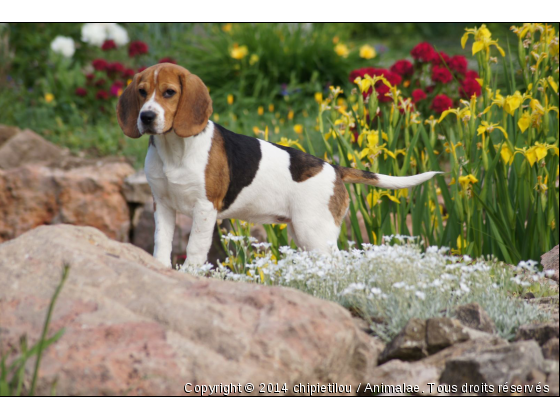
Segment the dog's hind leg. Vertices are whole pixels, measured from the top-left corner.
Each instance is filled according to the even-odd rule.
[[[340,228],[335,222],[330,213],[323,218],[315,218],[309,221],[309,218],[293,219],[292,225],[293,235],[296,239],[296,245],[301,248],[308,251],[317,251],[324,254],[330,254],[335,249],[337,249],[337,240],[340,232]]]

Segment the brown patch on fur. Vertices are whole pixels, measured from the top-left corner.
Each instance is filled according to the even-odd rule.
[[[299,175],[296,180],[296,182],[302,182],[308,179],[313,177],[321,172],[323,168],[323,163],[319,164],[314,160],[308,159],[303,162],[310,164],[307,166],[297,174]],[[294,172],[290,166],[291,173],[293,174]]]
[[[230,181],[229,167],[227,157],[224,141],[219,130],[214,130],[211,148],[209,153],[208,162],[205,171],[205,183],[207,199],[213,203],[215,209],[220,212],[223,207],[223,202],[229,187]]]
[[[153,208],[154,214],[157,210],[157,206],[154,196],[153,198]]]
[[[378,176],[374,173],[346,167],[336,166],[335,168],[340,177],[344,183],[357,183],[375,186],[378,184]]]
[[[337,175],[334,184],[334,189],[333,194],[330,198],[329,203],[329,209],[334,219],[337,226],[340,226],[349,206],[349,195],[344,184],[342,177],[339,170],[336,171]]]
[[[209,119],[213,111],[212,102],[207,88],[199,77],[185,70],[180,73],[181,91],[181,95],[173,123],[173,127],[177,135],[181,137],[188,137],[197,135],[206,128]]]
[[[290,223],[292,220],[290,218],[283,216],[277,216],[275,217],[278,223]]]
[[[119,98],[117,106],[117,116],[120,127],[125,135],[132,138],[139,138],[141,134],[138,129],[137,124],[137,120],[139,112],[143,103],[141,105],[138,93],[137,82],[139,79],[139,74],[134,76],[133,80],[124,91]]]

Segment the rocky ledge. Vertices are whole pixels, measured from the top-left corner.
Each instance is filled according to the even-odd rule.
[[[262,384],[273,384],[272,395],[309,394],[311,389],[299,386],[325,384],[324,393],[316,386],[314,394],[384,395],[389,394],[438,395],[454,394],[515,395],[558,395],[558,321],[521,327],[515,341],[510,343],[496,336],[492,322],[478,305],[470,304],[455,311],[459,319],[435,318],[426,320],[412,319],[387,346],[370,334],[367,324],[340,306],[291,289],[197,278],[164,267],[140,248],[110,239],[96,228],[61,225],[39,227],[0,245],[0,352],[14,358],[22,335],[34,344],[40,335],[49,302],[60,279],[63,265],[70,264],[69,276],[54,310],[49,335],[64,327],[63,336],[48,348],[41,363],[39,393],[47,394],[55,381],[57,395],[195,395],[195,386],[214,386],[252,383],[258,396]],[[213,388],[218,395],[229,392],[245,395],[247,389]],[[25,385],[29,384],[33,363],[32,359],[26,368]],[[558,307],[558,297],[548,297],[547,304]],[[278,382],[280,393],[273,393]]]

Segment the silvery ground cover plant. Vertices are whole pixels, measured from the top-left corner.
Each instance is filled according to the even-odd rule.
[[[271,243],[261,243],[249,236],[236,236],[230,233],[223,236],[224,243],[232,246],[227,259],[215,267],[209,263],[201,267],[182,266],[182,270],[192,274],[212,277],[225,280],[291,287],[321,298],[337,302],[368,321],[374,334],[387,342],[399,332],[410,318],[453,317],[455,306],[476,301],[485,309],[493,320],[500,336],[513,340],[517,327],[530,322],[548,320],[548,315],[518,297],[530,291],[536,296],[552,294],[552,285],[545,277],[547,273],[540,271],[535,261],[521,262],[516,266],[506,264],[494,258],[479,258],[474,260],[467,256],[452,255],[446,247],[429,246],[424,251],[416,238],[397,235],[383,238],[385,243],[381,245],[363,244],[363,249],[334,250],[330,256],[281,246],[279,259],[271,252]]]

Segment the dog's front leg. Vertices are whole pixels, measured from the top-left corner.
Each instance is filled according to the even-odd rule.
[[[217,213],[212,203],[208,201],[199,200],[195,205],[193,212],[193,223],[187,247],[187,252],[186,265],[201,265],[205,263],[212,243],[214,227],[216,223]]]
[[[161,201],[156,200],[154,206],[155,229],[154,244],[154,257],[163,264],[168,267],[171,267],[171,259],[172,245],[176,219],[176,211],[163,204]]]

